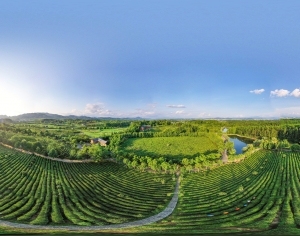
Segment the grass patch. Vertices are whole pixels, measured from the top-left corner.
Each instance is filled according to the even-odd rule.
[[[144,156],[158,157],[160,156],[168,158],[180,160],[185,157],[186,158],[193,158],[203,153],[206,154],[217,152],[215,144],[211,140],[206,137],[185,137],[165,137],[143,138],[134,138],[126,140],[122,146],[125,150],[129,152],[133,152],[137,155]]]
[[[112,128],[114,129],[110,129],[98,130],[100,129],[94,130],[81,130],[82,133],[92,138],[95,138],[105,136],[109,136],[113,133],[118,133],[123,131],[127,128]]]

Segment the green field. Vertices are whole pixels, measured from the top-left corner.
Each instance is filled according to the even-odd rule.
[[[163,210],[170,199],[174,190],[174,176],[141,172],[126,168],[112,162],[94,163],[82,163],[72,164],[52,161],[0,147],[0,219],[9,221],[43,225],[105,225],[132,221],[156,214]],[[146,226],[130,229],[121,229],[125,233],[160,233],[179,234],[228,233],[241,232],[262,235],[273,235],[300,234],[300,172],[300,153],[267,151],[261,150],[247,157],[243,162],[224,165],[218,168],[198,173],[186,173],[180,175],[180,188],[179,201],[173,214],[159,222]]]
[[[43,225],[102,225],[120,223],[132,221],[150,216],[162,211],[171,199],[175,184],[173,176],[167,175],[136,172],[113,162],[93,163],[65,163],[51,160],[11,150],[0,146],[0,219],[25,223]]]
[[[178,205],[174,213],[159,224],[145,227],[144,230],[151,231],[184,233],[191,232],[226,232],[237,229],[248,232],[270,230],[278,234],[300,234],[299,225],[300,227],[300,201],[299,197],[300,181],[300,176],[299,172],[300,166],[300,153],[279,153],[262,151],[252,155],[240,164],[230,164],[206,173],[198,174],[186,174],[181,181],[181,191]]]
[[[118,133],[123,131],[127,128],[111,128],[113,129],[108,129],[98,130],[100,129],[92,130],[81,130],[82,133],[92,138],[97,138],[105,136],[109,136],[113,133]]]
[[[164,137],[142,138],[134,138],[126,140],[122,146],[126,151],[135,153],[136,155],[145,156],[160,156],[175,159],[181,160],[183,158],[191,158],[195,157],[200,154],[207,154],[217,152],[216,144],[206,137],[189,137],[184,136],[180,137]]]

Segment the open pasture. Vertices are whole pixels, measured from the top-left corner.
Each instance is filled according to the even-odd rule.
[[[144,173],[133,171],[113,162],[93,163],[65,163],[42,158],[8,149],[0,146],[0,219],[17,222],[44,225],[105,225],[132,221],[153,215],[163,210],[170,200],[175,186],[175,181],[171,175]]]
[[[109,129],[103,129],[101,130],[97,129],[81,130],[82,133],[92,138],[96,138],[105,136],[109,136],[113,133],[118,133],[123,131],[127,128],[113,128]]]
[[[129,152],[133,152],[137,155],[143,156],[160,157],[160,156],[175,159],[181,160],[183,158],[192,158],[202,153],[207,154],[217,152],[217,148],[216,144],[205,136],[197,137],[193,137],[183,136],[181,137],[164,137],[142,138],[133,138],[126,140],[122,146],[125,150]]]

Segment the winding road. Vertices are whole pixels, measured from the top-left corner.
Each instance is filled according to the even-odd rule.
[[[176,185],[173,196],[167,207],[161,212],[157,214],[144,219],[126,223],[109,225],[97,226],[62,226],[40,225],[35,225],[16,223],[5,221],[0,220],[0,226],[2,226],[22,229],[26,229],[49,230],[62,230],[83,231],[87,231],[106,230],[119,229],[135,227],[147,225],[161,220],[169,216],[174,210],[176,206],[178,201],[179,189],[180,180],[180,176],[178,174],[177,178]]]

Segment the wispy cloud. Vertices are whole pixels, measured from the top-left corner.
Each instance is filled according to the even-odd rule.
[[[201,117],[210,117],[211,115],[212,114],[205,112],[200,113],[198,116]]]
[[[300,89],[294,89],[290,94],[290,96],[299,97],[300,97]]]
[[[263,89],[254,89],[256,90],[251,90],[250,93],[259,94],[263,93],[265,90]]]
[[[137,108],[137,110],[136,108],[134,112],[125,113],[127,114],[124,116],[129,117],[152,117],[156,115],[156,112],[152,110],[143,109]]]
[[[182,105],[167,105],[167,107],[172,108],[186,108],[186,106]]]
[[[158,103],[151,103],[146,105],[151,108],[156,108],[157,104]]]
[[[288,90],[282,89],[277,89],[275,90],[270,92],[270,96],[273,97],[284,97],[288,96],[290,92]]]
[[[275,110],[275,115],[282,117],[290,116],[291,117],[300,117],[300,109],[299,105],[298,107],[293,106],[295,107],[291,107],[277,108]]]
[[[178,110],[180,111],[176,111],[175,114],[183,114],[185,112],[182,110]]]
[[[88,103],[83,110],[73,109],[72,109],[70,113],[66,113],[63,115],[73,115],[82,116],[80,115],[95,117],[104,116],[102,117],[111,116],[117,116],[121,114],[117,111],[113,111],[106,108],[105,107],[103,103],[96,103],[92,104]]]

